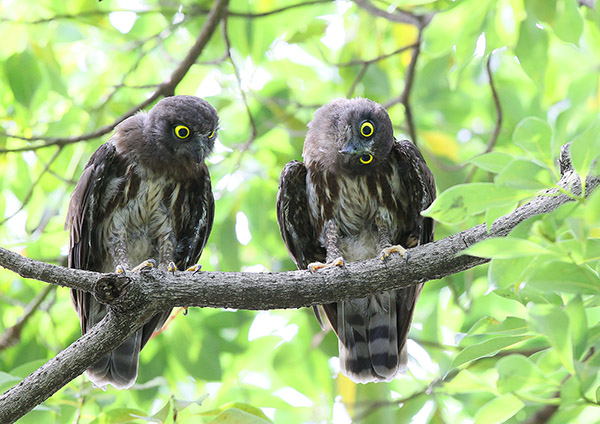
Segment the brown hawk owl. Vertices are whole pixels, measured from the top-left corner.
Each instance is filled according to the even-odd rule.
[[[313,120],[309,123],[303,151],[304,163],[293,161],[287,164],[281,175],[277,205],[280,230],[288,251],[299,268],[316,270],[324,266],[343,265],[344,261],[358,261],[379,256],[384,260],[394,251],[406,256],[405,249],[433,241],[433,221],[420,215],[435,199],[435,185],[433,176],[421,154],[410,141],[395,141],[389,115],[381,105],[364,98],[335,100],[317,110]],[[323,305],[325,316],[339,339],[340,364],[342,372],[356,382],[390,381],[407,367],[406,339],[422,284],[338,303]],[[322,325],[319,309],[315,308],[317,317]]]
[[[140,112],[119,124],[114,135],[91,156],[72,194],[65,227],[70,230],[68,267],[103,272],[127,272],[133,265],[152,266],[157,262],[159,267],[173,271],[179,268],[187,268],[197,263],[211,231],[214,213],[214,203],[209,172],[204,160],[213,148],[218,124],[217,111],[204,100],[193,96],[176,96],[162,99],[148,113]],[[139,353],[155,331],[160,329],[170,314],[170,310],[156,315],[129,339],[86,371],[90,379],[95,385],[104,389],[108,383],[118,388],[129,388],[135,381],[137,376]],[[83,335],[106,315],[108,307],[97,302],[90,293],[72,289],[72,300],[79,316]]]

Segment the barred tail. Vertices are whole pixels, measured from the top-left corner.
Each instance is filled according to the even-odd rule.
[[[390,291],[364,298],[338,303],[338,330],[340,361],[342,373],[357,383],[391,381],[400,373],[406,370],[407,357],[405,342],[409,325],[403,325],[404,333],[399,335],[398,326],[397,291]],[[411,316],[400,318],[411,320]]]
[[[118,389],[126,389],[132,386],[135,382],[137,377],[139,360],[139,355],[141,347],[142,333],[141,328],[130,338],[117,348],[106,355],[86,371],[87,376],[95,386],[105,390],[107,385],[111,384]]]

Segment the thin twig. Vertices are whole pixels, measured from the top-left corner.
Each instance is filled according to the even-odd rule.
[[[317,4],[332,3],[330,0],[313,0],[304,2],[286,6],[280,8],[265,12],[257,13],[246,13],[242,12],[228,11],[228,16],[242,18],[249,18],[249,19],[265,17],[284,12],[298,8]]]
[[[384,54],[372,59],[366,60],[354,60],[346,62],[342,62],[335,65],[335,66],[340,67],[347,67],[359,65],[369,64],[369,65],[386,59],[390,57],[394,56],[405,51],[409,49],[418,47],[418,43],[414,43],[409,45],[401,47],[392,52]]]
[[[225,18],[222,23],[223,27],[223,35],[226,46],[226,54],[232,66],[240,94],[248,116],[251,132],[248,140],[242,144],[239,150],[243,152],[247,150],[256,138],[258,133],[255,121],[251,112],[246,93],[243,88],[240,74],[231,54],[231,43],[228,34],[227,19]]]
[[[491,135],[485,150],[481,154],[490,153],[493,149],[497,140],[501,127],[503,118],[503,114],[497,90],[491,69],[492,54],[490,54],[486,63],[486,70],[488,77],[489,83],[496,112],[496,121]],[[467,182],[471,181],[475,173],[477,168],[473,166],[466,178]]]
[[[50,146],[55,145],[61,146],[100,137],[114,130],[117,125],[140,110],[145,108],[161,97],[166,97],[174,95],[175,89],[190,69],[195,63],[213,34],[228,4],[228,0],[217,0],[211,9],[206,19],[204,26],[195,43],[190,49],[187,55],[173,71],[168,79],[161,83],[155,91],[150,96],[140,103],[132,107],[124,114],[119,117],[113,122],[89,133],[71,137],[25,137],[17,135],[0,132],[3,136],[20,139],[26,141],[32,141],[43,140],[44,143],[33,146],[25,146],[13,149],[0,149],[0,153],[31,151]]]
[[[368,63],[363,63],[363,64],[360,70],[355,77],[351,85],[346,94],[346,97],[349,98],[352,96],[358,84],[362,79],[366,73],[367,70],[369,65]]]
[[[417,62],[420,52],[422,37],[422,29],[419,29],[416,45],[413,50],[410,63],[409,63],[405,78],[405,86],[402,94],[398,97],[384,104],[386,109],[398,103],[402,103],[405,109],[405,113],[408,130],[412,142],[417,146],[417,139],[415,126],[412,114],[412,110],[410,104],[410,96],[414,81]]]
[[[32,196],[35,189],[44,175],[49,169],[52,163],[55,161],[62,150],[62,146],[59,146],[58,148],[47,164],[46,164],[36,180],[31,184],[27,193],[22,202],[21,206],[14,212],[9,216],[0,221],[0,225],[2,225],[22,211],[29,202]]]
[[[359,7],[367,11],[371,14],[394,22],[411,24],[421,29],[428,25],[435,13],[430,13],[419,15],[399,9],[397,9],[392,13],[379,9],[366,0],[359,0],[355,2]]]
[[[57,286],[47,285],[26,307],[23,314],[19,319],[16,324],[5,330],[5,331],[0,338],[0,351],[1,351],[17,343],[19,340],[22,330],[29,320],[35,313],[48,294],[55,290]]]

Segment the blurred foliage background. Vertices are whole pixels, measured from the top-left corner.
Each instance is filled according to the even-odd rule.
[[[277,230],[275,203],[279,173],[287,161],[300,158],[306,126],[317,107],[337,97],[365,96],[386,105],[399,138],[410,138],[419,146],[435,175],[440,199],[428,212],[437,220],[436,239],[499,217],[560,179],[556,161],[562,144],[573,140],[573,164],[581,175],[596,171],[591,161],[600,151],[600,14],[593,0],[476,0],[312,1],[231,0],[227,13],[198,60],[176,87],[175,93],[203,96],[220,112],[221,126],[217,147],[209,162],[216,199],[216,222],[201,261],[204,270],[282,271],[294,269]],[[392,383],[357,385],[337,374],[337,342],[333,333],[322,333],[310,310],[252,312],[193,308],[186,317],[178,313],[141,353],[139,381],[130,391],[94,390],[84,376],[76,379],[22,419],[22,423],[260,422],[295,423],[587,423],[600,421],[600,307],[600,192],[524,222],[505,240],[492,240],[473,248],[476,254],[493,258],[490,264],[426,284],[418,303],[411,332],[409,372]],[[69,196],[90,154],[110,136],[85,137],[144,101],[176,69],[198,37],[212,3],[207,1],[140,0],[4,1],[0,4],[0,244],[29,257],[64,265],[68,235],[63,227]],[[81,332],[67,292],[1,270],[0,283],[0,390],[8,389],[76,339]],[[462,196],[464,209],[449,207]],[[76,143],[62,138],[85,136]]]

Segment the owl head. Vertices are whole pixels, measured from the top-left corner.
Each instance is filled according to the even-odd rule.
[[[394,141],[392,123],[386,110],[377,103],[365,98],[344,99],[340,98],[331,102],[317,110],[313,119],[308,125],[308,131],[304,145],[303,156],[307,164],[313,164],[333,172],[341,172],[351,174],[366,174],[375,171],[387,158],[392,148]]]
[[[165,98],[158,102],[148,113],[144,129],[144,134],[147,142],[161,144],[165,151],[170,152],[176,160],[186,161],[190,160],[200,164],[213,149],[218,129],[218,116],[216,110],[207,102],[199,97],[182,95]]]

